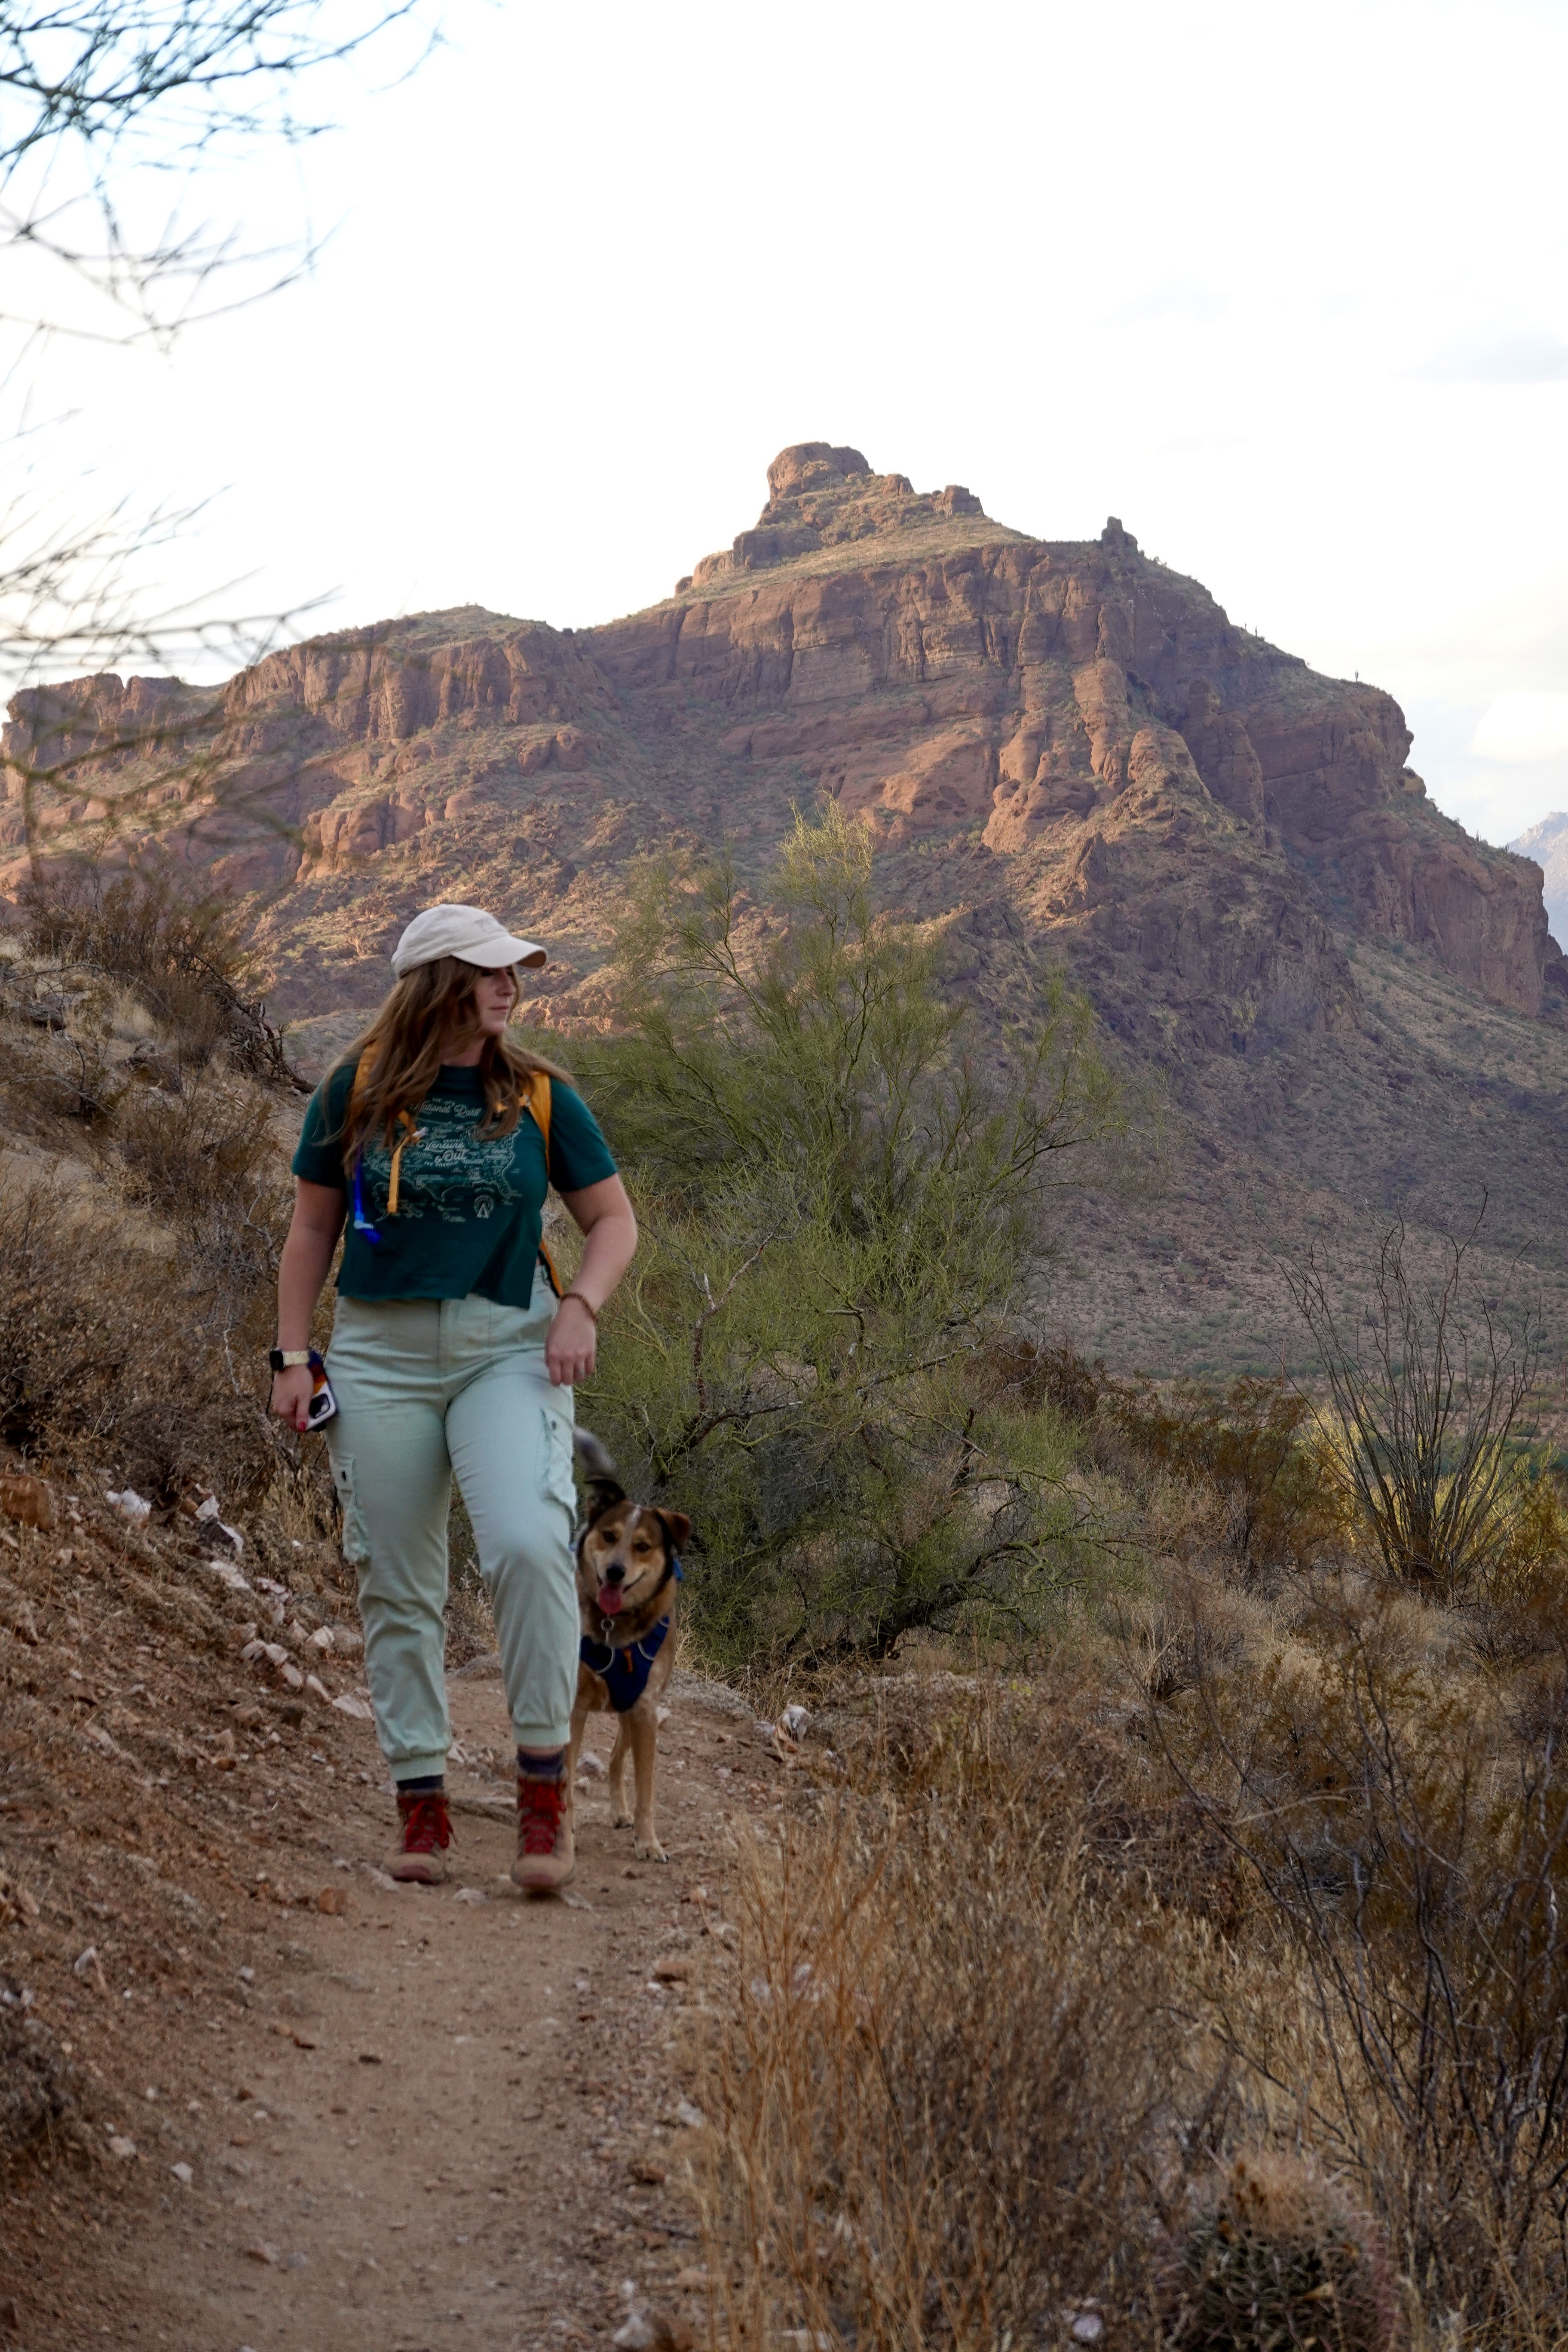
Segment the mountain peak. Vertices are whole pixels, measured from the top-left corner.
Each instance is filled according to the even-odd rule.
[[[969,488],[954,483],[927,494],[918,494],[905,474],[876,474],[858,448],[815,441],[788,446],[767,467],[769,497],[753,529],[739,533],[729,550],[703,557],[678,584],[676,593],[706,589],[738,573],[762,571],[868,540],[960,524],[984,523],[987,536],[1008,541],[1019,535],[987,520],[980,499]]]
[[[826,488],[854,477],[868,475],[871,470],[863,454],[851,446],[836,446],[824,442],[808,442],[791,446],[781,451],[766,469],[771,504],[796,497],[807,489]]]

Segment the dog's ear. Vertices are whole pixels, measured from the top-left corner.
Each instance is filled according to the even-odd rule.
[[[679,1555],[690,1536],[692,1523],[686,1515],[659,1507],[657,1514],[665,1529],[672,1553]]]

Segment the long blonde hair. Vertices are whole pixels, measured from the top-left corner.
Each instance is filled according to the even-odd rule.
[[[470,1004],[477,983],[488,974],[479,968],[449,955],[416,967],[395,984],[366,1029],[334,1067],[355,1067],[342,1133],[343,1165],[351,1171],[365,1143],[378,1132],[393,1149],[401,1125],[415,1114],[438,1076],[444,1043],[460,1043],[474,1025]],[[478,1066],[487,1108],[479,1134],[494,1139],[513,1131],[530,1096],[530,1075],[535,1071],[571,1084],[569,1072],[502,1037],[486,1036]]]

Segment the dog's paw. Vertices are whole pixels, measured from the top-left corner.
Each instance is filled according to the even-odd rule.
[[[656,1837],[648,1840],[639,1839],[636,1842],[635,1851],[637,1859],[643,1862],[668,1863],[669,1859],[668,1853]]]
[[[632,1813],[623,1808],[617,1808],[612,1813],[612,1827],[620,1828],[633,1825],[634,1817]]]

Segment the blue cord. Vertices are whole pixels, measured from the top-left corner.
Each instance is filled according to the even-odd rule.
[[[361,1234],[369,1246],[375,1247],[380,1245],[383,1238],[377,1229],[364,1215],[363,1198],[362,1179],[363,1154],[355,1161],[353,1172],[353,1223],[354,1231]]]

